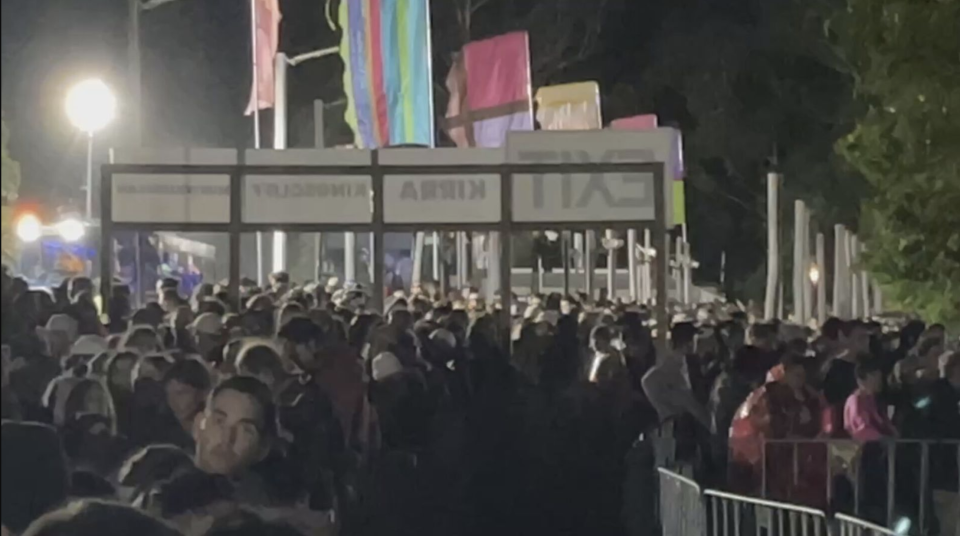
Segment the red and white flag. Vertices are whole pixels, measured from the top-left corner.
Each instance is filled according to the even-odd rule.
[[[251,115],[255,109],[273,108],[275,100],[274,74],[274,61],[279,45],[279,27],[282,16],[280,11],[279,0],[251,0],[252,4],[251,8],[253,29],[251,33],[253,41],[253,81],[250,99],[245,115]]]

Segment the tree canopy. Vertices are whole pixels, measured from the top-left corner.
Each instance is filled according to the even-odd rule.
[[[895,303],[905,310],[922,312],[928,319],[960,324],[960,121],[960,41],[957,37],[957,24],[960,19],[960,0],[913,2],[902,0],[848,0],[846,7],[831,23],[829,31],[856,82],[857,97],[867,108],[851,133],[838,142],[839,151],[869,183],[871,190],[865,203],[861,233],[868,247],[866,264]]]
[[[12,203],[17,199],[21,180],[19,164],[11,158],[8,148],[9,134],[5,119],[2,123],[2,170],[2,217],[2,256],[4,264],[13,259],[15,239],[12,233]]]

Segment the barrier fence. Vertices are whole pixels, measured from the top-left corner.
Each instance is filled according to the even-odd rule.
[[[692,480],[670,470],[659,468],[660,491],[659,496],[659,509],[661,526],[664,535],[677,536],[701,536],[706,534],[706,515],[702,492],[700,486]]]
[[[956,517],[960,504],[951,512],[949,500],[945,509],[941,507],[943,501],[934,499],[945,493],[957,503],[955,492],[960,496],[960,441],[885,440],[865,444],[845,439],[790,439],[786,440],[766,440],[763,449],[761,495],[767,499],[812,505],[871,519],[893,527],[899,520],[906,519],[915,524],[918,534],[930,534],[936,522],[956,526]],[[811,462],[824,464],[819,467],[810,467]]]
[[[835,517],[838,536],[899,536],[895,530],[890,529],[862,520],[843,514],[837,514]]]
[[[765,535],[770,536],[826,536],[830,533],[826,514],[822,511],[806,507],[753,498],[708,489],[704,494],[710,521],[710,532],[700,533],[715,536]]]

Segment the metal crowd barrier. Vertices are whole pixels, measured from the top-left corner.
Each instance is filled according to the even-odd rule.
[[[711,490],[707,490],[704,494],[711,532],[701,532],[712,536],[744,536],[751,535],[762,536],[826,536],[831,533],[826,515],[822,510]]]
[[[659,468],[660,491],[659,496],[659,511],[663,536],[702,536],[706,534],[707,523],[702,491],[699,485],[692,480],[677,473],[664,468]]]
[[[825,464],[822,481],[822,493],[817,502],[832,508],[835,504],[835,476],[846,475],[853,488],[852,513],[855,517],[863,515],[864,492],[876,494],[877,490],[864,485],[865,476],[876,478],[878,468],[885,479],[886,486],[883,509],[886,515],[887,526],[893,526],[905,506],[916,522],[920,533],[928,533],[932,523],[931,449],[951,448],[960,468],[960,440],[887,440],[863,444],[850,439],[786,439],[782,440],[766,440],[763,449],[762,470],[762,496],[768,499],[771,485],[767,462],[773,461],[778,475],[782,475],[783,460],[769,460],[771,447],[788,446],[792,455],[788,469],[793,490],[800,489],[809,483],[811,470],[800,463],[801,451],[808,457],[815,446],[822,446]],[[872,447],[880,447],[870,451],[872,464],[864,468],[864,452]],[[911,466],[913,459],[918,459],[918,467]],[[785,500],[781,497],[771,497],[776,500]],[[797,499],[791,495],[791,502]],[[911,504],[903,504],[906,499]],[[903,490],[916,490],[911,493]]]
[[[838,536],[899,536],[895,530],[890,529],[862,520],[843,514],[836,514],[834,517]]]
[[[703,490],[696,482],[673,471],[659,467],[659,516],[663,536],[903,536],[903,534],[849,515],[837,514],[831,519],[821,510],[808,507],[712,490]]]

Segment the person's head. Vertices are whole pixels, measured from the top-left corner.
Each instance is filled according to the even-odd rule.
[[[192,324],[195,318],[193,310],[188,305],[181,305],[171,314],[171,327],[177,330],[185,330]]]
[[[132,351],[144,355],[156,352],[161,349],[161,342],[154,328],[146,325],[134,325],[126,334],[120,344],[121,351]]]
[[[861,389],[872,394],[877,394],[883,389],[883,372],[879,363],[875,360],[868,359],[860,362],[856,368],[856,375],[858,383]]]
[[[163,384],[168,406],[175,417],[182,423],[192,423],[193,419],[201,409],[211,386],[211,376],[205,365],[196,359],[184,359],[172,365],[163,377]]]
[[[696,343],[698,331],[695,325],[690,322],[681,322],[672,326],[671,331],[671,345],[676,353],[691,354],[696,351]]]
[[[751,325],[749,336],[751,345],[763,351],[772,351],[776,349],[778,341],[778,329],[776,325],[772,324],[758,324]]]
[[[132,503],[143,501],[143,495],[148,492],[161,482],[165,481],[182,472],[196,470],[192,458],[184,451],[178,447],[171,445],[151,445],[141,449],[126,459],[118,472],[118,483],[129,491],[128,495]]]
[[[210,474],[195,470],[178,473],[169,480],[158,485],[150,497],[147,506],[148,510],[170,523],[186,535],[205,535],[218,520],[229,516],[236,512],[238,508],[234,487],[228,478],[222,475]]]
[[[956,389],[960,389],[960,352],[953,351],[943,354],[940,358],[940,363],[941,377],[945,379]]]
[[[68,291],[71,302],[73,302],[83,293],[89,293],[92,295],[95,289],[92,280],[86,277],[72,277],[69,282]]]
[[[271,345],[264,341],[255,341],[249,343],[240,350],[236,362],[236,370],[239,375],[256,378],[268,387],[273,393],[282,385],[282,380],[288,376],[284,368],[281,356]]]
[[[134,326],[147,326],[154,329],[158,328],[163,322],[165,315],[164,311],[160,304],[155,302],[149,302],[144,307],[134,312],[130,319],[129,325]]]
[[[590,345],[591,349],[598,353],[608,353],[613,351],[613,341],[615,337],[614,329],[606,325],[599,325],[592,330],[590,334]]]
[[[277,336],[283,345],[283,351],[286,357],[305,370],[311,370],[316,369],[318,353],[324,342],[324,330],[311,319],[302,317],[292,319],[282,326]]]
[[[106,380],[109,389],[114,396],[123,395],[131,393],[133,388],[133,372],[139,359],[139,354],[132,352],[124,351],[113,355],[108,361],[106,365]]]
[[[273,290],[278,293],[285,292],[289,287],[291,282],[289,273],[283,271],[279,271],[270,275],[270,283]]]
[[[121,295],[112,295],[109,300],[107,306],[107,314],[112,324],[113,323],[125,323],[132,313],[132,309],[129,297]]]
[[[196,465],[206,473],[234,476],[245,473],[250,467],[266,457],[277,434],[276,410],[270,389],[255,377],[237,376],[223,381],[211,393],[201,419],[195,431],[196,449]]]
[[[45,515],[32,524],[22,536],[178,536],[177,531],[145,513],[125,505],[97,500],[88,499],[72,503],[58,510]]]
[[[69,494],[72,498],[81,499],[92,499],[96,498],[101,499],[109,499],[115,497],[116,491],[112,484],[105,478],[93,471],[81,469],[73,471],[70,476]]]
[[[4,528],[15,534],[20,534],[37,518],[56,507],[67,498],[69,475],[61,442],[56,430],[49,426],[36,423],[21,423],[4,421],[0,427],[2,460],[2,470],[0,474],[2,485],[0,516]]]
[[[189,328],[192,334],[194,344],[198,353],[204,358],[208,358],[211,351],[219,347],[223,342],[223,325],[221,316],[209,312],[198,315]]]
[[[174,363],[174,359],[170,355],[157,353],[144,356],[139,359],[133,371],[133,379],[134,385],[143,380],[147,380],[159,383],[163,380],[164,376]]]
[[[254,513],[247,511],[240,511],[233,515],[219,519],[203,536],[303,536],[302,532],[288,525],[278,522],[267,522]],[[323,532],[326,526],[325,522],[319,529]]]
[[[184,304],[183,300],[179,294],[177,289],[173,288],[174,289],[164,289],[160,295],[160,305],[166,314],[171,314]]]
[[[800,391],[806,386],[807,380],[805,363],[802,357],[788,354],[781,361],[784,370],[782,381],[795,391]]]
[[[843,347],[853,355],[857,355],[870,352],[870,335],[869,328],[861,322],[856,320],[845,322],[841,328],[840,335],[840,340]]]

